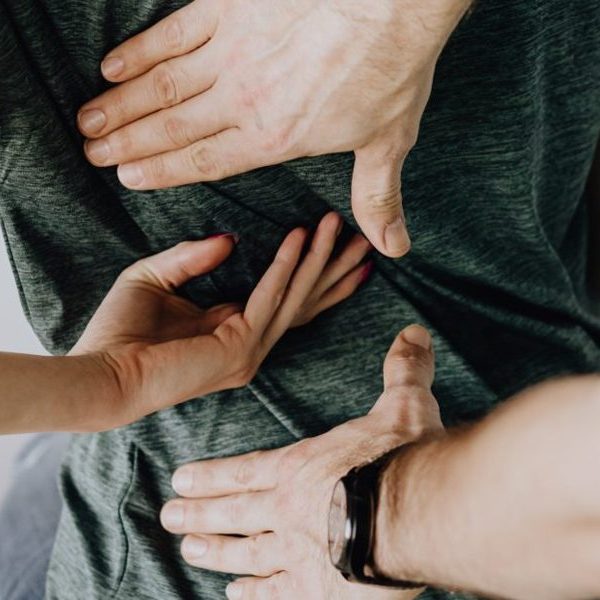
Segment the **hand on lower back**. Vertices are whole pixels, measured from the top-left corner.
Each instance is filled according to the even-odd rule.
[[[404,225],[400,179],[402,165],[417,136],[420,120],[429,96],[436,61],[442,49],[471,0],[428,0],[421,2],[390,0],[297,0],[291,1],[255,0],[197,0],[112,51],[102,65],[106,78],[121,84],[85,105],[79,113],[79,128],[87,137],[86,154],[98,166],[120,165],[119,176],[125,186],[141,190],[216,180],[238,173],[300,157],[354,150],[356,158],[352,186],[352,204],[357,221],[376,249],[389,256],[400,256],[409,250],[409,239]]]
[[[245,307],[227,304],[203,310],[176,294],[176,289],[188,280],[211,271],[228,257],[235,245],[234,236],[226,235],[195,242],[185,242],[160,254],[141,260],[122,273],[70,354],[95,356],[107,366],[105,371],[116,380],[121,401],[110,403],[110,413],[97,420],[103,429],[123,425],[155,411],[207,393],[242,386],[249,382],[272,347],[289,328],[305,323],[324,310],[350,296],[365,278],[371,264],[362,262],[371,245],[361,236],[356,236],[334,260],[332,253],[342,222],[338,215],[331,213],[323,218],[314,236],[308,254],[301,258],[307,235],[304,229],[295,229],[284,240],[274,261],[255,289]]]
[[[166,504],[161,515],[163,525],[173,533],[186,535],[182,545],[182,553],[187,562],[197,567],[247,576],[228,588],[228,599],[233,600],[305,600],[412,600],[418,592],[393,590],[349,583],[333,567],[328,555],[327,516],[333,489],[337,480],[351,468],[368,462],[394,448],[431,434],[440,435],[443,431],[438,405],[431,392],[434,370],[434,358],[429,335],[423,328],[411,326],[397,336],[384,362],[384,392],[368,415],[349,421],[322,435],[280,449],[256,452],[240,456],[203,461],[183,466],[176,473],[173,480],[175,491],[183,496]]]

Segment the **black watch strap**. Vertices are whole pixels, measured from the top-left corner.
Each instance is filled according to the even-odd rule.
[[[390,587],[398,589],[415,589],[425,586],[421,583],[396,580],[386,577],[377,572],[373,557],[377,508],[379,492],[380,475],[387,465],[397,453],[397,449],[386,454],[372,462],[353,469],[341,480],[346,490],[347,506],[347,525],[351,528],[343,558],[343,564],[336,565],[347,580],[360,583]]]

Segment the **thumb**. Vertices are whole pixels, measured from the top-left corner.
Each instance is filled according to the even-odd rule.
[[[163,252],[143,259],[135,263],[123,272],[121,276],[121,281],[145,283],[170,291],[181,286],[187,281],[195,277],[212,271],[230,255],[237,241],[237,237],[233,234],[222,234],[199,241],[191,241],[183,242]]]
[[[364,234],[380,253],[390,257],[401,257],[410,250],[410,241],[405,222],[401,192],[401,171],[405,156],[389,158],[389,153],[373,146],[369,146],[355,151],[355,160],[352,183],[352,206],[355,217]]]
[[[431,386],[433,382],[435,362],[431,337],[426,329],[418,325],[410,325],[398,334],[386,356],[383,369],[384,381],[384,392],[371,410],[369,414],[385,417],[388,422],[393,421],[403,429],[413,429],[418,432],[442,428],[438,405],[431,392]]]

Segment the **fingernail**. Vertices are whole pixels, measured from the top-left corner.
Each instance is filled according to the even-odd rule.
[[[206,540],[202,538],[194,537],[186,537],[182,544],[182,550],[187,558],[194,560],[202,558],[206,553],[208,549],[208,544]]]
[[[123,70],[125,65],[123,60],[119,58],[115,57],[107,57],[101,64],[101,71],[105,77],[115,77],[119,75]]]
[[[125,164],[118,167],[118,176],[120,180],[125,186],[132,187],[139,187],[143,183],[144,179],[143,173],[140,167],[134,164]]]
[[[106,117],[104,112],[98,109],[92,109],[90,110],[86,110],[80,113],[78,118],[81,129],[87,133],[97,133],[106,125]]]
[[[172,478],[172,487],[177,493],[182,495],[192,491],[193,485],[193,476],[190,470],[185,468],[181,468],[175,472]]]
[[[341,233],[343,229],[344,222],[342,218],[338,216],[339,220],[340,219],[337,230],[336,231],[336,237],[338,237]]]
[[[85,147],[86,153],[91,160],[98,163],[103,163],[109,158],[110,152],[110,148],[108,142],[101,140],[87,140],[85,143]]]
[[[240,600],[242,597],[242,585],[236,582],[232,582],[227,586],[226,591],[227,598],[230,600]]]
[[[165,527],[169,529],[180,529],[184,524],[184,510],[182,506],[178,504],[172,504],[164,508],[162,514],[162,522]]]
[[[405,255],[410,249],[410,240],[406,229],[406,225],[403,219],[399,217],[396,221],[386,226],[384,233],[384,241],[386,252],[389,256],[398,257]]]
[[[211,235],[204,239],[211,239],[227,237],[231,238],[235,245],[236,244],[238,243],[240,238],[238,234],[236,233],[228,232],[224,232],[222,233],[218,233]]]
[[[373,270],[374,265],[374,261],[370,261],[365,264],[365,265],[362,270],[359,285],[361,285],[365,283],[369,278]]]
[[[430,350],[432,343],[431,336],[425,328],[417,325],[413,325],[405,329],[402,335],[405,341],[411,344],[419,346],[426,350]]]

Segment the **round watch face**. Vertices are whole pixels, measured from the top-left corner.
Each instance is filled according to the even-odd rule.
[[[332,497],[329,515],[328,533],[329,551],[332,562],[336,567],[341,563],[344,556],[349,535],[348,507],[346,490],[342,481],[338,481],[334,489]]]

